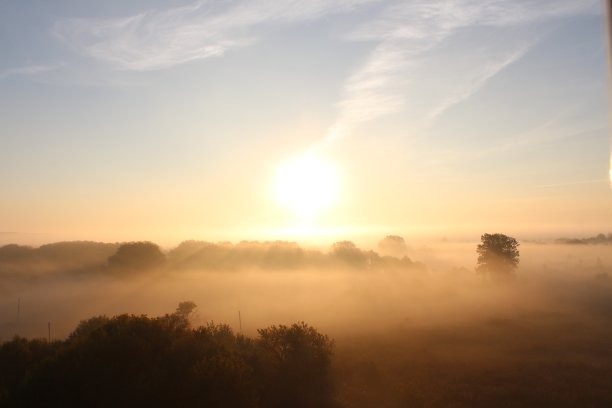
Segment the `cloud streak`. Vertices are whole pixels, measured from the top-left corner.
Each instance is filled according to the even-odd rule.
[[[471,97],[503,70],[522,58],[541,36],[531,34],[495,39],[498,33],[521,29],[537,32],[534,28],[542,22],[583,13],[593,13],[600,4],[594,0],[577,1],[507,0],[308,0],[257,0],[237,1],[226,2],[200,1],[187,6],[161,10],[152,10],[122,18],[74,18],[58,20],[53,28],[55,35],[78,53],[106,64],[114,69],[130,71],[151,71],[164,69],[189,62],[222,55],[233,49],[246,46],[258,40],[259,28],[294,24],[333,15],[348,13],[372,3],[380,3],[379,13],[344,36],[344,40],[373,42],[373,48],[364,61],[345,82],[342,96],[337,104],[338,112],[337,119],[316,146],[338,139],[349,134],[361,123],[397,112],[406,112],[415,126],[416,131],[424,129],[452,107]],[[465,47],[467,41],[473,46],[460,52],[446,47],[471,30],[482,30],[457,45]]]
[[[123,18],[106,19],[90,18],[63,19],[57,22],[53,29],[55,35],[79,53],[103,62],[119,70],[145,71],[158,70],[195,60],[222,55],[232,48],[248,45],[256,39],[253,28],[263,24],[290,24],[320,18],[326,15],[350,12],[356,8],[377,0],[311,0],[307,1],[285,0],[252,0],[241,2],[198,2],[193,5],[165,10],[153,10]]]
[[[2,79],[14,76],[31,76],[55,70],[64,65],[60,63],[54,64],[47,64],[29,65],[21,67],[9,68],[0,71],[0,79]]]
[[[373,41],[377,44],[364,63],[345,83],[343,99],[338,103],[340,112],[336,121],[330,128],[318,145],[325,144],[350,133],[359,123],[401,111],[409,111],[422,126],[426,126],[453,106],[469,98],[506,67],[517,61],[538,41],[538,37],[518,38],[504,41],[474,36],[471,42],[474,49],[454,55],[451,48],[439,63],[447,65],[443,67],[434,65],[436,55],[442,47],[470,29],[503,31],[519,27],[524,27],[548,20],[583,13],[593,13],[598,3],[594,1],[576,2],[567,0],[557,1],[525,1],[495,0],[486,2],[473,0],[442,1],[416,0],[392,2],[386,6],[378,17],[355,30],[347,38],[354,41]]]

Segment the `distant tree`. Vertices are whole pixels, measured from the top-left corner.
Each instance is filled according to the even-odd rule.
[[[197,307],[199,306],[190,300],[188,300],[184,302],[180,302],[174,313],[179,316],[183,316],[183,317],[187,318],[192,311]]]
[[[89,263],[97,264],[102,263],[118,249],[119,244],[85,241],[70,241],[68,242],[59,242],[43,245],[36,250],[41,258],[48,262],[53,262],[65,264],[85,265]]]
[[[296,269],[304,265],[305,257],[305,252],[296,242],[276,241],[275,242],[269,243],[265,249],[265,255],[262,260],[262,267],[266,269]]]
[[[142,270],[151,269],[162,266],[166,260],[165,256],[156,244],[149,242],[133,242],[120,245],[116,253],[108,258],[108,265],[113,269],[119,269]]]
[[[612,233],[608,233],[607,235],[601,233],[595,236],[586,238],[560,238],[555,240],[556,243],[561,244],[568,244],[572,245],[579,244],[585,245],[586,244],[612,244]]]
[[[477,247],[478,258],[477,263],[477,271],[496,276],[509,276],[519,264],[519,244],[516,239],[499,233],[493,234],[484,233],[481,237],[481,243]]]
[[[182,301],[184,302],[180,302],[174,314],[184,319],[188,319],[189,315],[197,308],[197,305],[192,301]]]
[[[0,272],[7,273],[18,273],[22,276],[29,274],[57,273],[66,274],[98,272],[106,264],[108,257],[115,253],[120,245],[104,243],[81,241],[61,242],[43,245],[37,248],[22,246],[13,244],[0,247]]]
[[[15,244],[9,244],[4,246],[0,247],[0,274],[11,273],[22,275],[36,271],[37,272],[41,269],[40,264],[41,266],[40,258],[36,249],[28,246],[23,246]]]
[[[9,244],[4,246],[0,247],[0,262],[10,262],[21,261],[32,257],[33,253],[35,253],[35,249],[31,247],[27,246],[23,246],[15,244]]]
[[[331,248],[331,256],[337,259],[350,266],[355,267],[361,268],[366,266],[368,258],[366,254],[359,249],[352,241],[340,241],[333,244]]]
[[[383,255],[387,255],[397,257],[401,257],[406,255],[407,247],[405,240],[401,236],[393,235],[388,235],[378,242],[378,248],[379,252]]]

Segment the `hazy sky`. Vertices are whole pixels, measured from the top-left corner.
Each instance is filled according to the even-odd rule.
[[[361,234],[385,234],[454,236],[500,231],[521,236],[587,234],[612,231],[612,196],[608,181],[609,147],[607,84],[601,4],[598,0],[504,1],[253,0],[247,1],[3,0],[0,11],[0,242],[46,242],[61,239],[125,240],[148,239],[170,244],[185,239],[296,238],[303,229],[307,234],[351,237]],[[336,201],[308,221],[308,226],[276,201],[272,189],[279,168],[308,151],[334,168],[338,177]]]

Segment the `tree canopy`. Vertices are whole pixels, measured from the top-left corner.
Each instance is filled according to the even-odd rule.
[[[0,406],[129,407],[137,406],[158,407],[273,407],[334,407],[334,395],[330,371],[333,342],[305,323],[297,323],[290,326],[273,326],[259,330],[255,339],[235,334],[229,326],[211,324],[193,328],[188,319],[189,314],[196,306],[194,302],[181,302],[175,313],[153,318],[143,315],[98,316],[82,322],[65,341],[29,340],[17,337],[0,345]]]
[[[108,264],[111,269],[121,269],[144,270],[156,268],[162,266],[166,260],[165,256],[156,244],[149,242],[132,242],[123,244],[118,248],[116,253],[108,258]]]
[[[503,234],[496,233],[492,234],[485,233],[481,238],[481,242],[477,247],[478,258],[477,261],[477,271],[493,275],[500,276],[509,275],[515,270],[519,263],[519,252],[518,247],[520,245],[516,239]]]
[[[395,235],[388,235],[378,242],[378,249],[381,254],[396,257],[400,257],[405,256],[408,248],[405,241],[403,237]]]

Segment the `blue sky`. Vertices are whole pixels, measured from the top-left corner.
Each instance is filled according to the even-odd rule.
[[[334,164],[341,176],[339,201],[316,218],[321,231],[420,234],[452,234],[493,229],[527,235],[588,234],[611,229],[607,84],[601,6],[600,1],[387,1],[365,0],[259,1],[53,1],[4,1],[0,6],[0,127],[0,184],[4,193],[0,206],[0,230],[20,232],[0,240],[105,239],[151,239],[171,242],[186,238],[283,237],[295,220],[274,201],[269,186],[280,164],[309,151]]]

